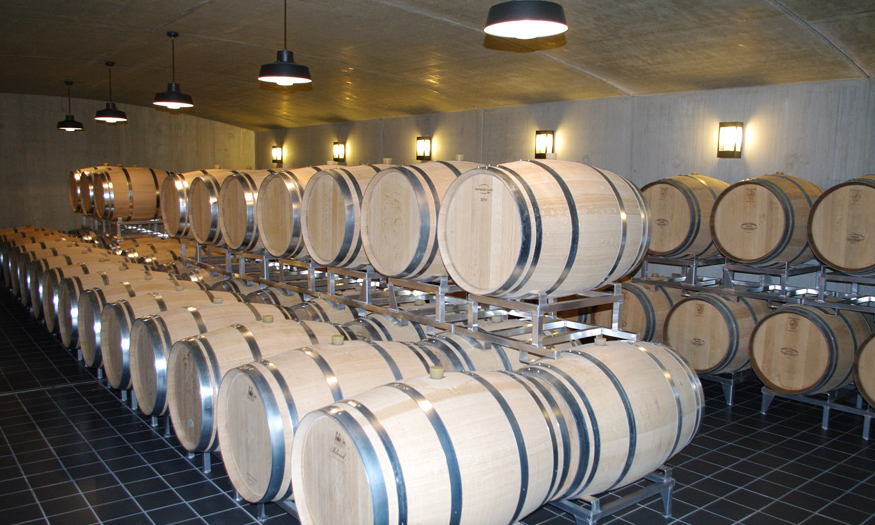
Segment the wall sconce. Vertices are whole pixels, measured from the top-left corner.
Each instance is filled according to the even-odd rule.
[[[741,154],[743,139],[743,122],[720,122],[719,126],[717,156],[719,158],[740,158]]]
[[[537,130],[535,136],[535,159],[546,159],[548,154],[552,154],[554,151],[554,131],[550,130]]]
[[[283,162],[283,148],[276,145],[272,147],[271,152],[272,160],[277,166],[281,166]]]
[[[345,142],[333,142],[333,161],[337,162],[341,162],[345,161],[346,155],[346,149]]]
[[[422,161],[427,161],[431,160],[432,141],[431,137],[417,137],[416,142],[416,159]]]

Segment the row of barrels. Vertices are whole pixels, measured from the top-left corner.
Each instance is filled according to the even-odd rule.
[[[814,394],[832,391],[854,382],[859,393],[875,407],[875,325],[871,315],[849,310],[788,304],[773,310],[765,300],[705,292],[684,296],[680,289],[656,284],[629,283],[622,284],[623,306],[619,322],[622,330],[634,333],[642,340],[664,343],[689,362],[691,367],[699,374],[731,373],[752,368],[763,383],[776,391],[788,394]],[[611,326],[611,310],[601,307],[582,314],[585,321],[601,326]]]
[[[847,273],[869,275],[875,272],[875,224],[873,213],[875,206],[875,175],[869,175],[843,182],[826,190],[808,181],[781,173],[747,179],[731,186],[723,181],[694,173],[663,179],[647,185],[642,190],[649,206],[653,222],[653,234],[650,251],[653,255],[669,257],[697,257],[701,259],[721,254],[734,261],[754,265],[768,265],[778,263],[797,265],[815,258],[834,269]]]
[[[160,217],[159,199],[162,186],[171,172],[150,168],[111,166],[104,165],[73,170],[68,176],[68,193],[70,206],[73,211],[109,220],[135,221],[156,219]]]

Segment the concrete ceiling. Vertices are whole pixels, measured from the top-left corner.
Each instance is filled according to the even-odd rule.
[[[183,91],[193,96],[196,106],[185,113],[255,130],[569,100],[869,77],[875,70],[875,0],[561,0],[571,30],[559,37],[525,42],[488,37],[481,31],[491,0],[291,0],[289,4],[289,45],[297,62],[309,66],[314,82],[306,87],[282,88],[264,85],[256,79],[260,64],[273,61],[283,39],[282,0],[1,0],[0,11],[0,92],[65,95],[64,79],[73,80],[73,97],[95,100],[95,112],[108,97],[106,59],[118,63],[113,70],[113,98],[123,110],[126,105],[150,106],[152,98],[170,82],[170,44],[165,31],[176,30],[181,35],[176,42],[177,79]],[[76,115],[82,122],[92,115]]]

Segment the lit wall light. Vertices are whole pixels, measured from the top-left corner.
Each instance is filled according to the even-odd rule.
[[[333,160],[336,162],[341,162],[345,161],[346,157],[346,147],[345,142],[333,142]]]
[[[535,159],[546,159],[548,155],[554,153],[554,136],[555,132],[551,130],[537,130],[535,136]]]
[[[422,161],[427,161],[431,160],[432,150],[432,137],[417,137],[416,142],[416,159]]]
[[[278,166],[282,166],[283,160],[283,148],[280,146],[274,145],[271,150],[272,161]]]
[[[740,158],[741,154],[743,139],[743,122],[720,122],[719,126],[717,156],[719,158]]]

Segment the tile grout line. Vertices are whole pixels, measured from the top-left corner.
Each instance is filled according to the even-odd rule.
[[[29,491],[33,497],[44,519],[48,522],[48,517],[30,482],[28,475],[24,471],[13,448],[1,425],[0,428],[0,434],[2,434],[4,440],[12,453],[11,455],[27,486]],[[27,412],[20,400],[15,399],[26,413]],[[47,440],[46,443],[51,447]]]

